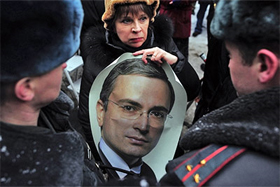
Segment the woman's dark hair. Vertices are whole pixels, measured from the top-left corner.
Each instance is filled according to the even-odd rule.
[[[108,30],[113,31],[115,30],[115,23],[117,19],[124,15],[127,16],[130,12],[132,15],[136,15],[139,11],[142,11],[147,14],[150,20],[153,16],[153,7],[146,4],[147,3],[140,2],[139,3],[129,4],[130,3],[124,4],[116,4],[115,7],[115,14],[113,18],[109,20],[106,20],[108,27],[107,25]]]
[[[128,59],[123,61],[115,66],[110,72],[104,81],[100,95],[100,98],[105,104],[110,95],[113,90],[118,76],[123,75],[139,75],[151,78],[155,78],[159,79],[163,81],[168,85],[170,92],[171,96],[170,101],[170,110],[172,109],[175,99],[175,95],[173,87],[168,79],[168,78],[165,72],[162,67],[157,64],[149,59],[147,59],[148,63],[146,64],[139,58],[135,59]],[[105,105],[105,111],[108,107]]]

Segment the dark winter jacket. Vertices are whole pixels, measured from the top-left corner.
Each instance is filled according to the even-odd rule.
[[[226,49],[224,42],[215,38],[216,37],[211,37],[210,41],[208,45],[208,51],[207,58],[204,71],[203,83],[201,88],[200,99],[196,108],[195,114],[193,122],[195,122],[201,117],[205,114],[210,112],[232,102],[237,96],[236,91],[232,83],[228,66],[229,62],[229,55]]]
[[[84,186],[96,186],[102,182],[102,175],[96,167],[94,160],[85,159],[84,140],[77,132],[69,130],[68,132],[55,133],[51,130],[43,127],[13,125],[2,122],[0,122],[1,129],[0,136],[1,150],[0,154],[1,158],[1,186]]]
[[[55,132],[64,132],[70,129],[69,116],[70,118],[70,111],[74,109],[74,102],[62,91],[60,91],[59,96],[52,102],[48,105],[42,108],[39,117],[38,122],[38,126],[43,127],[49,128],[50,129],[54,129]],[[46,122],[49,121],[49,123]]]
[[[241,154],[224,166],[204,184],[208,186],[279,186],[279,150],[280,146],[279,131],[280,118],[279,114],[280,92],[279,87],[265,90],[244,96],[238,98],[231,103],[206,115],[200,119],[185,133],[180,142],[181,147],[189,152],[167,164],[167,174],[161,180],[161,185],[183,185],[181,181],[176,174],[174,168],[184,161],[195,157],[194,155],[205,146],[213,144],[220,145],[240,146],[247,149]],[[185,169],[181,174],[186,175],[189,172]],[[205,169],[209,168],[206,161]]]
[[[205,4],[209,4],[217,2],[219,0],[199,0],[198,3],[200,4],[204,3]]]
[[[93,26],[103,26],[104,23],[102,22],[101,18],[105,10],[105,5],[104,0],[97,0],[99,1],[93,0],[81,0],[84,12],[84,18],[82,28],[82,33],[86,32],[87,29]]]
[[[153,28],[149,29],[147,41],[139,48],[133,48],[123,45],[121,41],[116,38],[113,33],[105,32],[105,29],[101,27],[94,27],[88,30],[83,39],[81,49],[83,52],[84,66],[84,70],[81,84],[79,104],[79,111],[78,116],[88,142],[93,150],[97,152],[94,145],[90,127],[88,109],[88,98],[91,86],[97,75],[106,67],[125,52],[133,52],[138,50],[157,46],[177,56],[178,58],[178,62],[171,66],[186,90],[188,96],[188,100],[192,100],[198,95],[200,88],[200,84],[198,76],[195,71],[175,45],[172,38],[173,31],[172,22],[166,16],[157,16],[154,23],[152,25]]]
[[[192,3],[196,1],[192,0],[185,0],[175,1],[174,0],[172,4],[170,4],[171,0],[161,0],[160,5],[160,14],[165,14],[172,19],[173,24],[174,28],[174,32],[173,37],[176,38],[180,38],[184,39],[189,37],[191,32],[191,19],[192,7]]]
[[[101,18],[105,10],[105,5],[104,0],[81,0],[84,12],[84,17],[81,32],[80,36],[81,42],[82,44],[82,38],[84,38],[84,34],[86,33],[88,29],[94,26],[103,26],[104,24]],[[85,56],[83,54],[83,50],[80,50],[81,56]]]

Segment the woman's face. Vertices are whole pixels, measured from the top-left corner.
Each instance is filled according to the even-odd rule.
[[[115,29],[116,33],[121,41],[125,44],[129,46],[137,48],[139,47],[146,41],[147,37],[148,29],[150,21],[150,19],[147,14],[142,11],[140,11],[136,14],[129,13],[128,15],[124,14],[117,19],[115,23]]]

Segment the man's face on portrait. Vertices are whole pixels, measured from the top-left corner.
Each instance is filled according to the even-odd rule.
[[[99,100],[96,107],[99,126],[102,127],[102,136],[107,145],[112,149],[126,161],[142,157],[149,153],[156,145],[160,137],[164,127],[164,123],[170,109],[170,102],[171,94],[167,83],[159,79],[146,77],[139,75],[120,75],[116,80],[114,88],[108,99],[104,104],[101,100]],[[107,111],[104,107],[105,103],[107,106]]]

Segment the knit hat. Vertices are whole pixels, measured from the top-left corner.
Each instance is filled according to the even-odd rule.
[[[1,1],[1,54],[1,59],[0,76],[2,82],[12,82],[28,76],[37,76],[48,72],[65,62],[78,50],[80,43],[80,31],[83,18],[83,10],[80,0],[41,1],[26,0],[22,1]]]
[[[118,4],[132,4],[142,2],[152,6],[154,10],[154,14],[151,20],[153,23],[155,17],[157,13],[157,9],[159,6],[159,0],[105,0],[105,11],[102,17],[102,21],[104,22],[104,28],[107,28],[107,24],[106,21],[112,19],[114,17],[115,11],[115,5]]]
[[[218,39],[235,40],[246,42],[257,42],[261,41],[272,42],[279,42],[279,33],[280,29],[279,16],[279,0],[254,1],[234,0],[220,0],[217,5],[215,10],[215,14],[212,20],[210,29],[212,34]]]

